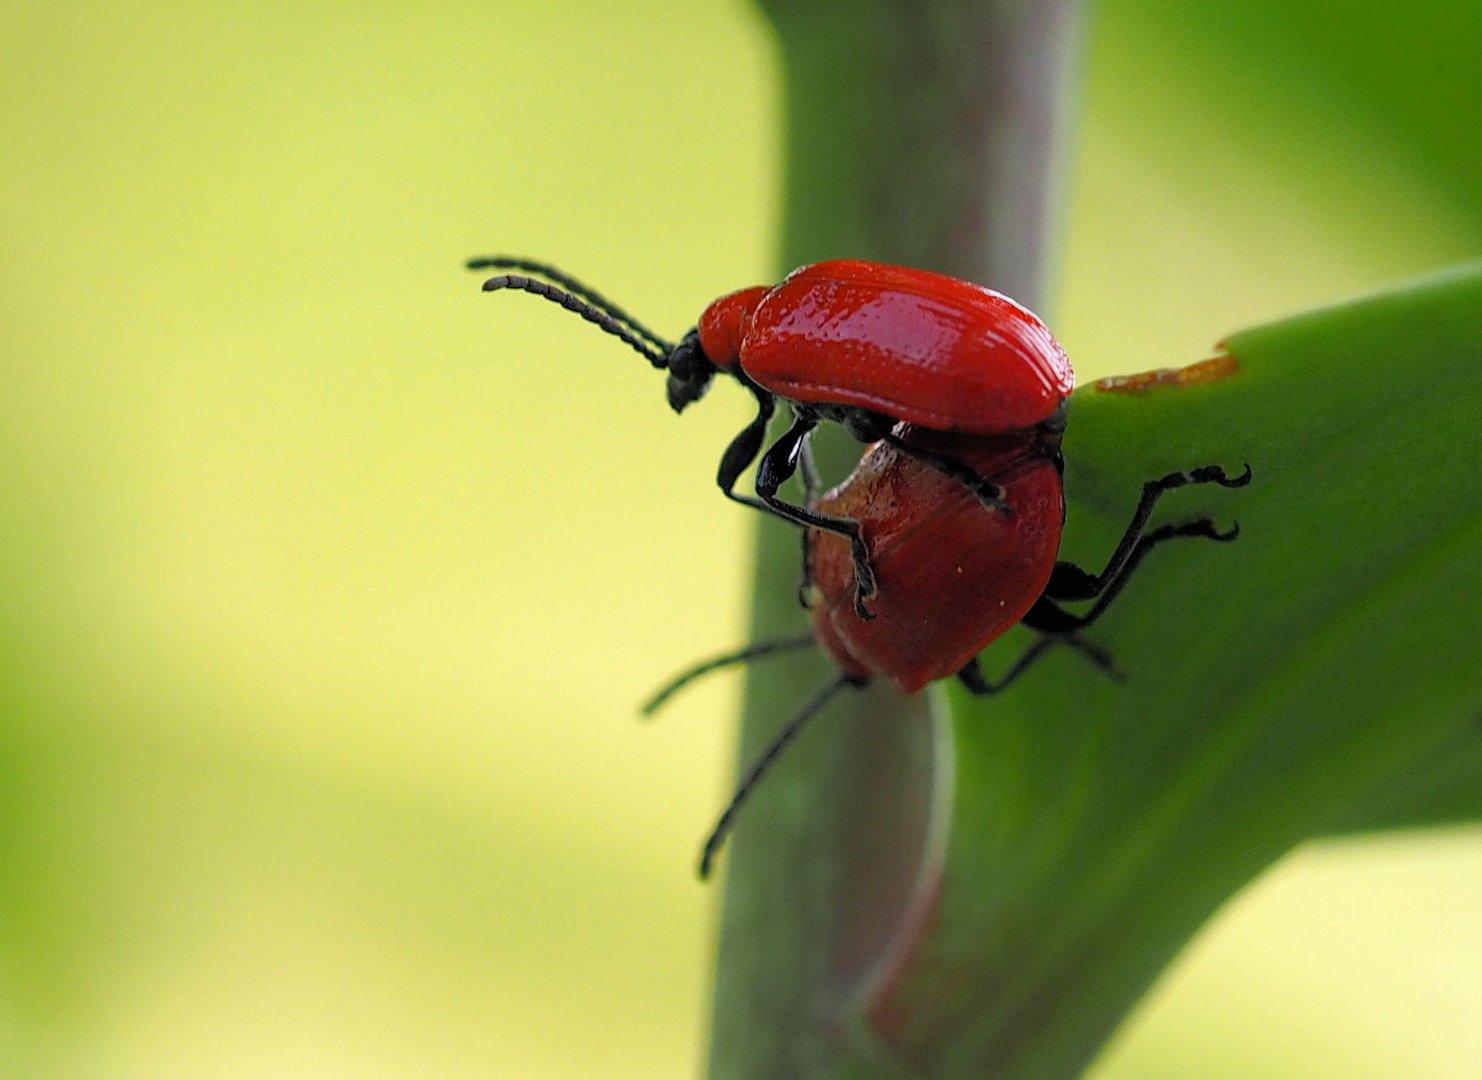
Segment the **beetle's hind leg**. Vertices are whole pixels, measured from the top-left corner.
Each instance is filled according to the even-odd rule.
[[[1178,472],[1144,483],[1139,503],[1122,537],[1103,570],[1095,575],[1068,561],[1058,562],[1040,599],[1031,608],[1022,621],[1031,628],[1054,634],[1067,634],[1091,625],[1120,593],[1147,554],[1161,543],[1179,537],[1200,537],[1220,542],[1231,542],[1239,536],[1239,525],[1223,531],[1209,518],[1162,526],[1149,532],[1144,531],[1156,503],[1165,492],[1187,486],[1212,483],[1227,488],[1244,487],[1253,476],[1248,464],[1242,473],[1231,478],[1220,467],[1211,465],[1185,472]],[[1088,612],[1078,615],[1065,611],[1057,602],[1095,600]]]
[[[990,681],[982,672],[979,657],[974,657],[957,674],[959,681],[974,695],[991,696],[1006,689],[1031,668],[1055,646],[1067,646],[1077,650],[1096,667],[1115,681],[1121,682],[1125,676],[1116,668],[1114,658],[1102,647],[1071,634],[1043,634],[1027,648],[1005,674],[995,681]]]
[[[981,474],[965,463],[951,457],[908,444],[892,432],[883,436],[883,441],[901,454],[935,469],[964,486],[990,510],[1010,516],[1013,512],[1006,502],[1004,488]]]

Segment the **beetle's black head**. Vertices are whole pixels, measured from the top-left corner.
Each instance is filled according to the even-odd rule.
[[[706,355],[701,347],[698,330],[691,330],[668,354],[667,398],[671,408],[677,413],[704,395],[718,369]]]

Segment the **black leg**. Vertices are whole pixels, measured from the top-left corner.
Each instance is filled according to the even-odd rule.
[[[783,751],[838,692],[847,686],[862,687],[866,681],[856,676],[842,674],[817,690],[771,741],[745,775],[703,846],[698,872],[701,879],[708,879],[716,853],[732,829],[737,815],[762,778]]]
[[[775,406],[775,397],[757,387],[750,386],[758,404],[758,416],[732,440],[723,454],[717,475],[718,486],[729,499],[802,527],[802,552],[804,571],[798,594],[803,607],[810,607],[811,581],[808,569],[810,540],[807,529],[817,528],[843,535],[850,540],[856,577],[855,608],[861,618],[873,618],[863,601],[875,592],[874,575],[858,524],[850,519],[819,514],[804,506],[797,506],[779,498],[775,492],[798,471],[802,474],[807,505],[813,502],[819,481],[807,440],[819,419],[800,410],[791,428],[766,452],[758,469],[756,485],[759,499],[733,491],[742,473],[759,456]]]
[[[775,411],[775,398],[771,394],[747,382],[757,401],[758,415],[731,442],[723,453],[717,476],[717,482],[726,497],[743,505],[797,525],[804,527],[804,543],[807,543],[806,525],[793,511],[799,509],[779,499],[770,502],[733,491],[741,475],[760,455],[770,421]],[[796,469],[802,473],[807,494],[806,502],[811,502],[818,479],[806,435],[796,445]],[[778,481],[778,486],[793,473],[789,471]]]
[[[1099,646],[1072,635],[1043,635],[1023,652],[1011,668],[996,682],[990,681],[983,675],[978,657],[973,658],[958,673],[959,680],[972,693],[979,696],[990,696],[1005,690],[1052,648],[1061,645],[1075,648],[1095,666],[1116,681],[1122,681],[1123,675],[1116,669],[1112,656]]]
[[[976,496],[988,509],[1007,515],[1013,514],[1004,499],[1004,489],[957,459],[907,444],[891,432],[882,437],[885,442],[900,453],[926,464],[960,483]]]
[[[761,500],[735,492],[734,487],[741,475],[760,455],[769,423],[775,411],[775,400],[772,395],[755,387],[751,387],[758,406],[758,415],[732,441],[723,453],[717,476],[717,483],[729,499],[771,515],[783,517]]]
[[[1144,484],[1142,494],[1132,519],[1103,571],[1095,575],[1069,562],[1058,562],[1042,596],[1022,620],[1030,628],[1056,634],[1068,633],[1090,625],[1120,593],[1146,554],[1161,542],[1180,537],[1200,537],[1222,542],[1232,541],[1239,535],[1238,525],[1223,533],[1207,518],[1179,525],[1167,525],[1147,533],[1143,532],[1155,504],[1164,492],[1192,484],[1214,483],[1227,488],[1242,487],[1249,483],[1252,474],[1248,465],[1238,477],[1228,477],[1218,466],[1208,466],[1185,473],[1175,473]],[[1084,615],[1073,615],[1060,608],[1056,601],[1093,600],[1097,602]]]
[[[1021,621],[1030,628],[1053,634],[1071,633],[1090,626],[1122,591],[1138,566],[1152,548],[1168,540],[1183,537],[1201,537],[1221,542],[1233,541],[1239,534],[1238,525],[1222,533],[1210,519],[1201,519],[1185,524],[1164,526],[1140,537],[1115,577],[1102,586],[1094,604],[1085,614],[1077,615],[1067,612],[1051,599],[1048,589]]]
[[[652,695],[641,707],[643,716],[650,716],[663,706],[673,695],[697,678],[716,670],[791,651],[797,651],[816,645],[815,636],[810,631],[803,634],[757,642],[741,649],[709,658],[682,671]]]
[[[775,513],[807,528],[814,528],[844,536],[850,541],[855,573],[854,607],[860,619],[874,618],[864,601],[876,592],[875,577],[860,524],[852,519],[825,515],[781,500],[776,494],[781,485],[796,473],[804,442],[819,421],[817,416],[799,408],[792,427],[762,455],[756,478],[756,493]]]

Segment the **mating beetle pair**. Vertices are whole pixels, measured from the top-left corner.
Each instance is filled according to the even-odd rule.
[[[1210,465],[1148,481],[1121,541],[1099,575],[1057,559],[1064,516],[1061,441],[1074,372],[1063,349],[1036,315],[990,289],[926,271],[853,260],[835,260],[800,268],[774,287],[757,286],[732,293],[707,306],[696,327],[677,343],[668,342],[593,290],[546,263],[495,256],[469,261],[469,268],[515,271],[486,280],[485,291],[521,289],[557,303],[624,341],[668,375],[668,403],[678,412],[703,395],[716,374],[729,374],[755,397],[758,415],[726,447],[716,479],[726,496],[803,527],[805,594],[812,606],[813,632],[806,637],[769,642],[705,662],[680,676],[647,705],[649,712],[694,677],[716,668],[817,641],[840,671],[786,724],[744,778],[704,846],[699,871],[704,878],[740,807],[773,761],[837,691],[883,676],[908,694],[939,678],[955,675],[974,693],[991,694],[1005,687],[1057,642],[1069,644],[1109,669],[1107,654],[1074,636],[1106,610],[1151,547],[1174,537],[1236,538],[1206,519],[1144,531],[1160,494],[1192,483],[1240,487],[1251,479]],[[846,482],[822,496],[807,447],[810,433],[823,420],[838,422],[870,447]],[[1020,621],[1042,636],[998,682],[985,679],[976,658],[986,646]],[[794,419],[784,434],[763,449],[778,399],[788,402]],[[778,496],[782,484],[800,473],[807,494],[801,506]],[[733,490],[751,464],[756,463],[755,498]],[[1064,611],[1061,601],[1095,601],[1083,615]]]

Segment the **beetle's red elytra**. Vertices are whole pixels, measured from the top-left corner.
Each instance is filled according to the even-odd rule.
[[[993,434],[1030,427],[1050,418],[1075,385],[1068,355],[1039,318],[1009,298],[984,287],[936,273],[855,260],[834,260],[801,267],[773,288],[753,287],[727,295],[708,307],[699,322],[699,341],[707,357],[721,370],[737,368],[764,389],[792,402],[852,406],[935,430]]]

